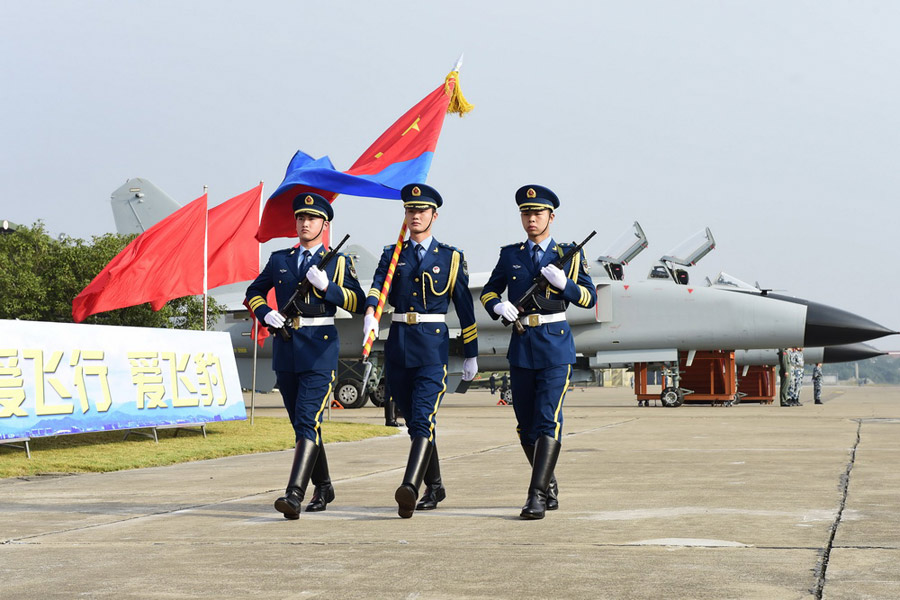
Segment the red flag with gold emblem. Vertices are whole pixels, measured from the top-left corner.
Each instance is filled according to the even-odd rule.
[[[292,199],[301,193],[316,192],[332,202],[340,193],[357,196],[400,199],[400,188],[409,183],[426,181],[445,115],[450,112],[462,115],[473,108],[462,96],[458,84],[459,72],[455,69],[445,78],[445,82],[405,113],[360,156],[348,171],[338,172],[327,156],[316,159],[300,151],[295,154],[289,165],[284,179],[266,203],[256,237],[261,243],[277,237],[295,237],[296,232],[292,214]]]

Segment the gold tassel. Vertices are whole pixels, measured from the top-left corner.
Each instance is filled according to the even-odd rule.
[[[459,80],[459,71],[452,71],[446,76],[444,89],[445,93],[451,97],[447,109],[447,113],[456,113],[461,117],[472,110],[475,107],[466,100],[461,91]],[[451,81],[453,81],[452,90],[451,87]]]

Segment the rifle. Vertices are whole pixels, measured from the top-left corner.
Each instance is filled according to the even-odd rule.
[[[297,286],[292,295],[284,307],[280,307],[280,312],[285,318],[285,325],[280,328],[267,327],[272,334],[277,333],[285,341],[290,340],[292,336],[287,322],[299,316],[308,316],[313,317],[325,315],[325,304],[312,305],[303,300],[311,292],[312,284],[305,277]],[[340,249],[349,238],[348,233],[336,247],[329,250],[322,258],[318,266],[323,271],[334,258]]]
[[[552,300],[545,297],[544,293],[549,284],[546,278],[539,272],[534,278],[530,286],[515,304],[520,314],[535,310],[545,310],[553,312],[561,312],[565,310],[565,300]],[[597,234],[594,229],[584,240],[550,263],[563,270],[565,265],[575,257],[592,237]],[[518,319],[511,322],[501,316],[501,321],[505,327],[514,322],[516,333],[524,334],[525,328]]]

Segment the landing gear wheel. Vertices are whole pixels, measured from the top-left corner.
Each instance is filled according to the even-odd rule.
[[[501,399],[509,405],[513,404],[512,403],[512,394],[511,389],[507,389],[507,390],[502,391],[500,395]]]
[[[661,402],[664,407],[678,407],[682,405],[684,397],[683,393],[679,388],[673,387],[666,387],[661,393],[660,398]]]
[[[362,396],[361,391],[362,386],[360,381],[348,379],[340,382],[336,388],[334,394],[336,400],[346,408],[360,408],[366,403],[366,397]]]
[[[374,406],[381,407],[384,405],[386,392],[384,379],[382,379],[374,388],[370,388],[368,392],[368,398]]]

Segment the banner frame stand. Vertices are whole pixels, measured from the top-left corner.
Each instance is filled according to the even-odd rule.
[[[13,438],[5,439],[0,440],[0,444],[9,446],[10,448],[24,449],[26,453],[27,458],[30,459],[32,458],[30,450],[29,443],[31,439],[30,437],[21,437],[17,438]],[[23,442],[23,444],[19,444],[16,442]]]
[[[159,444],[157,431],[161,429],[175,429],[176,431],[173,437],[177,437],[179,430],[190,430],[199,427],[204,439],[207,439],[206,426],[207,422],[199,422],[195,423],[183,423],[128,429],[123,438],[124,442],[132,434],[142,436],[154,440],[155,444]],[[142,429],[152,429],[152,434],[140,430]]]

